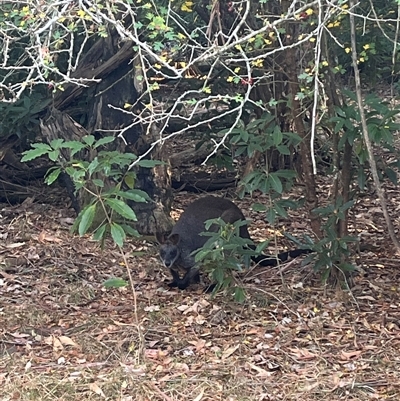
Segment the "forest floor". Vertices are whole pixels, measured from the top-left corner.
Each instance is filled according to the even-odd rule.
[[[375,251],[363,252],[352,260],[358,269],[350,292],[322,285],[319,276],[312,271],[312,266],[302,266],[300,258],[278,268],[255,268],[242,280],[249,296],[243,304],[238,304],[228,295],[222,293],[213,298],[196,286],[184,291],[168,288],[169,275],[159,262],[156,243],[129,241],[125,247],[135,291],[130,288],[106,289],[102,284],[111,277],[127,277],[126,267],[117,249],[109,242],[103,252],[89,236],[81,238],[68,233],[74,216],[71,210],[40,204],[0,207],[0,401],[27,400],[121,400],[153,401],[186,400],[194,401],[229,400],[367,400],[400,399],[400,265],[386,232],[382,214],[376,196],[359,198],[351,215],[352,227]],[[260,215],[250,210],[251,199],[236,202],[252,221],[250,232],[257,241],[273,237],[279,251],[291,246],[281,234],[286,231],[299,236],[310,227],[305,215],[295,212],[272,230]],[[196,195],[179,193],[174,202],[175,218]],[[392,218],[398,215],[398,192],[388,191]]]

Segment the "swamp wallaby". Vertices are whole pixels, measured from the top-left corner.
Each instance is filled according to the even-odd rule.
[[[173,228],[171,233],[168,237],[156,233],[156,237],[160,245],[159,254],[164,266],[170,269],[173,279],[169,286],[184,289],[193,282],[199,282],[199,267],[195,265],[195,258],[192,252],[202,247],[209,238],[199,234],[205,231],[205,221],[221,217],[227,223],[233,223],[239,220],[245,220],[243,213],[234,203],[227,199],[210,196],[206,196],[195,201],[186,208]],[[251,259],[263,266],[275,266],[280,262],[286,261],[289,258],[293,258],[305,253],[310,253],[309,249],[298,249],[271,256],[260,255]],[[250,238],[247,225],[240,226],[240,236],[243,238]],[[179,275],[179,268],[186,272],[181,280]]]

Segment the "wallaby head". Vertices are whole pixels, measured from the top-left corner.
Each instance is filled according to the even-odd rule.
[[[172,234],[169,236],[162,234],[157,233],[156,238],[160,245],[159,252],[160,258],[165,267],[171,268],[180,256],[180,249],[178,245],[180,241],[180,234]]]

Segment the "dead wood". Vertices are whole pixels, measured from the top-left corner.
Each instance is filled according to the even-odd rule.
[[[178,167],[184,164],[189,163],[193,163],[198,164],[202,163],[211,151],[206,145],[202,145],[197,149],[193,148],[187,149],[177,153],[173,154],[169,159],[171,167]]]
[[[209,192],[228,188],[235,187],[237,183],[237,179],[235,174],[231,174],[227,176],[224,173],[224,176],[215,176],[215,173],[197,172],[199,173],[185,173],[180,175],[179,178],[172,178],[172,187],[177,190],[181,191],[183,190],[191,192]]]

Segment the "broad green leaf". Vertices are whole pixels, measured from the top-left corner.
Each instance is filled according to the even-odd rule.
[[[45,149],[49,151],[53,150],[52,149],[47,143],[35,143],[31,145],[33,148],[38,149]]]
[[[94,185],[96,185],[98,187],[102,188],[104,187],[104,183],[103,180],[99,179],[93,179],[92,181]]]
[[[95,157],[90,163],[88,167],[88,172],[90,176],[94,173],[99,165],[99,161],[97,157]]]
[[[276,146],[280,145],[283,139],[283,134],[279,129],[275,129],[273,133],[273,142],[275,146]]]
[[[93,235],[93,239],[96,241],[100,241],[104,238],[107,226],[107,224],[103,224],[97,229]]]
[[[339,265],[339,269],[344,272],[354,272],[355,270],[355,269],[354,265],[353,265],[349,263],[342,263]]]
[[[115,243],[120,247],[122,247],[125,239],[126,237],[125,233],[122,227],[118,224],[114,222],[111,225],[111,235]]]
[[[136,179],[136,174],[134,172],[130,172],[125,175],[124,180],[125,184],[129,187],[127,188],[133,189],[135,185]]]
[[[61,172],[61,170],[60,168],[56,168],[46,176],[45,181],[48,185],[50,185],[54,182],[56,181],[59,176]]]
[[[54,150],[48,153],[48,155],[49,159],[54,162],[56,162],[58,160],[60,153],[60,151],[58,150]]]
[[[243,303],[245,301],[246,297],[245,290],[243,288],[239,287],[235,287],[234,298],[238,303]]]
[[[216,267],[212,273],[213,279],[218,282],[216,283],[222,284],[224,280],[224,272],[222,267]]]
[[[112,136],[108,136],[100,139],[94,144],[94,149],[95,149],[100,146],[113,142],[115,139],[116,138]]]
[[[273,208],[270,208],[267,213],[266,216],[266,220],[267,220],[270,225],[271,223],[271,225],[275,223],[276,216],[276,212],[275,211]]]
[[[64,139],[60,138],[56,139],[55,139],[50,142],[50,146],[55,150],[59,150],[61,148],[64,141]]]
[[[130,225],[125,224],[121,224],[121,226],[124,230],[126,234],[132,237],[140,237],[140,235],[138,231],[130,226]]]
[[[49,147],[45,148],[37,148],[26,151],[21,154],[25,155],[21,158],[21,162],[26,162],[37,158],[45,154],[49,153],[50,150],[51,152],[51,148]]]
[[[135,212],[124,202],[118,199],[117,199],[110,198],[105,200],[105,203],[112,209],[117,213],[123,217],[137,222],[137,218]]]
[[[268,177],[269,182],[271,186],[277,193],[281,194],[283,190],[283,188],[282,183],[280,179],[275,173],[271,173]]]
[[[278,152],[284,155],[290,155],[291,153],[291,152],[288,146],[284,145],[279,145],[275,148],[279,151]]]
[[[150,199],[147,193],[143,191],[139,190],[130,190],[126,191],[118,191],[118,195],[126,199],[132,200],[139,203],[144,203],[148,201]]]
[[[280,216],[284,218],[287,218],[288,216],[286,211],[279,203],[275,203],[274,206],[276,213]]]
[[[255,251],[256,254],[261,254],[265,249],[266,248],[268,247],[270,241],[268,240],[262,242],[258,244],[257,245]]]
[[[95,215],[96,209],[96,205],[94,204],[95,205],[90,205],[86,207],[82,213],[79,225],[78,232],[80,236],[83,236],[88,230],[92,224]]]
[[[263,212],[267,210],[267,208],[264,204],[256,203],[255,203],[251,205],[252,210],[253,210],[257,212]]]
[[[92,135],[87,135],[83,137],[82,138],[82,139],[87,145],[92,146],[95,141],[95,137]]]

